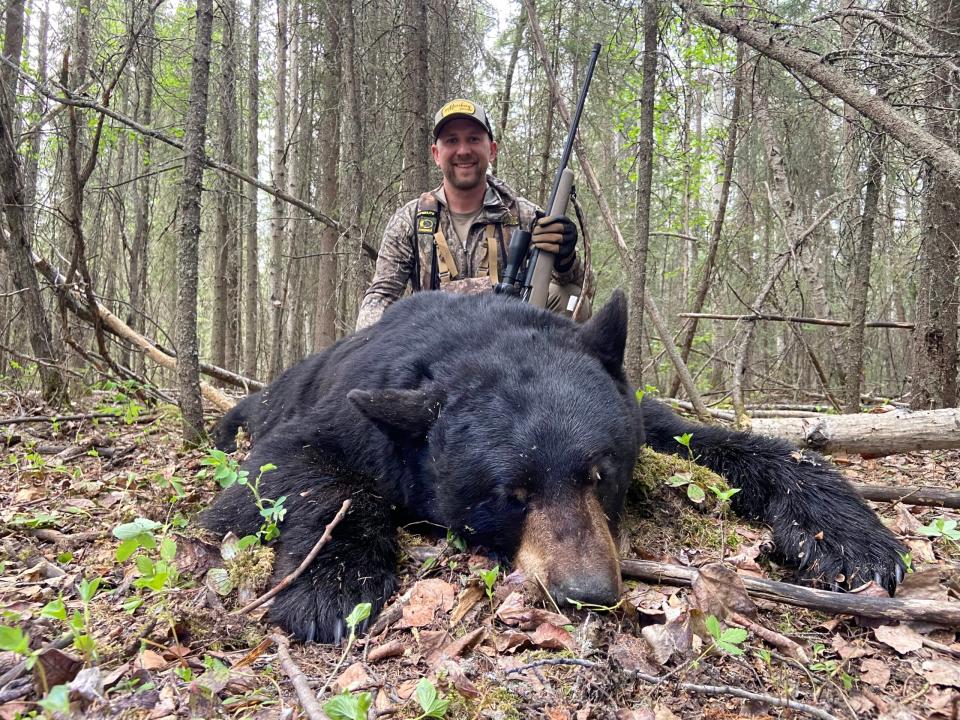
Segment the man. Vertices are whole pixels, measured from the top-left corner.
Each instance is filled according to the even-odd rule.
[[[556,255],[548,305],[551,309],[568,312],[571,297],[579,295],[584,273],[576,252],[577,226],[565,216],[541,217],[537,206],[516,194],[500,180],[486,173],[497,152],[491,121],[483,107],[463,98],[445,104],[435,115],[433,159],[443,176],[442,185],[399,208],[387,225],[379,252],[374,278],[361,303],[356,326],[358,330],[377,322],[385,309],[402,295],[408,283],[413,290],[440,289],[463,292],[490,290],[502,276],[512,232],[519,228],[532,228],[531,245]]]

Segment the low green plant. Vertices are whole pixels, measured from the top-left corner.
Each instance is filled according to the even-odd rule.
[[[809,665],[809,669],[814,672],[824,673],[829,677],[833,679],[839,679],[847,691],[852,689],[854,682],[853,676],[846,672],[844,668],[844,663],[836,660],[824,658],[822,656],[825,650],[825,646],[821,643],[815,643],[812,649],[813,662]]]
[[[722,652],[736,656],[743,655],[744,651],[740,646],[746,639],[748,634],[746,630],[738,627],[722,628],[718,619],[715,616],[711,615],[705,618],[705,626],[712,639],[712,646]]]
[[[488,571],[481,568],[475,569],[475,572],[483,582],[485,587],[485,591],[489,601],[492,603],[494,586],[498,579],[500,574],[500,569],[498,564]]]
[[[224,490],[235,484],[243,485],[250,489],[255,503],[264,521],[254,538],[262,542],[268,542],[280,536],[279,526],[286,514],[285,503],[286,495],[276,499],[264,498],[260,492],[260,483],[264,474],[276,469],[275,465],[268,463],[260,467],[257,476],[251,483],[248,470],[240,469],[238,462],[222,451],[214,448],[209,451],[207,457],[202,459],[200,464],[206,467],[198,473],[198,477],[206,476],[208,467],[212,472],[213,477]],[[254,541],[245,537],[245,544]]]
[[[372,698],[370,692],[364,692],[354,695],[347,691],[334,697],[323,705],[324,713],[332,720],[368,720],[368,711],[372,704]]]
[[[444,718],[451,700],[439,698],[436,687],[426,678],[421,678],[416,687],[415,692],[415,696],[423,712],[413,720],[422,720],[425,718]]]
[[[949,519],[941,516],[932,520],[928,525],[918,528],[917,531],[923,535],[934,538],[942,537],[955,543],[960,541],[960,530],[957,529],[958,524],[957,520]]]

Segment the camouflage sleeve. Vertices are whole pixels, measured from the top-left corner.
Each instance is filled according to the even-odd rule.
[[[576,284],[582,286],[584,278],[584,268],[578,252],[570,269],[562,273],[553,272],[552,281],[558,285]],[[523,197],[517,197],[517,204],[520,226],[525,229],[531,230],[536,218],[536,213],[541,209],[536,205]]]
[[[379,250],[374,276],[360,304],[356,325],[357,331],[378,321],[387,307],[401,297],[413,271],[414,264],[413,217],[415,213],[416,201],[400,208],[387,224]]]

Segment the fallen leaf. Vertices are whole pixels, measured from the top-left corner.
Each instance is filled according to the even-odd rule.
[[[901,655],[913,652],[920,649],[923,645],[923,640],[922,635],[902,624],[897,626],[883,625],[874,629],[874,634],[877,640],[895,650]]]
[[[477,698],[481,696],[481,693],[465,674],[459,662],[450,659],[442,661],[440,669],[446,673],[447,682],[455,688],[459,694],[466,697]]]
[[[719,563],[710,563],[700,568],[693,579],[692,588],[697,607],[707,615],[713,615],[722,620],[732,611],[749,618],[757,617],[757,607],[748,595],[742,581],[733,570]]]
[[[141,668],[145,670],[154,670],[164,668],[168,666],[168,661],[163,658],[160,654],[152,650],[146,649],[141,652],[134,663],[134,668]]]
[[[638,709],[622,709],[618,710],[615,716],[617,720],[656,720],[654,712],[647,708],[642,708]]]
[[[949,601],[949,594],[947,588],[942,584],[943,576],[941,567],[935,567],[907,574],[903,581],[897,588],[896,595],[897,599],[924,599],[945,602]]]
[[[397,627],[422,627],[432,624],[437,611],[448,612],[453,608],[456,594],[452,585],[438,578],[432,578],[417,582],[412,589],[409,601],[403,608],[402,619]]]
[[[864,647],[862,643],[851,643],[838,634],[834,634],[831,643],[832,648],[836,651],[843,660],[848,660],[865,656],[869,654],[870,650]]]
[[[485,633],[485,628],[481,627],[445,645],[437,651],[430,653],[427,657],[428,664],[433,667],[446,659],[456,658],[483,640]]]
[[[332,688],[334,693],[338,694],[345,691],[350,692],[363,688],[369,687],[375,684],[373,680],[360,661],[352,664],[337,677],[332,684]]]
[[[544,710],[545,719],[550,720],[571,720],[570,710],[562,707],[546,707]]]
[[[544,622],[539,625],[530,637],[531,641],[535,646],[546,649],[561,650],[573,650],[575,646],[575,641],[568,631],[548,622]]]
[[[665,706],[661,705],[657,705],[654,710],[654,714],[655,720],[678,720],[678,716]]]
[[[92,667],[81,670],[76,676],[68,685],[71,694],[79,695],[83,699],[89,702],[96,700],[103,700],[104,685],[99,667]]]
[[[450,617],[450,626],[452,627],[459,623],[464,617],[485,595],[485,590],[477,585],[470,585],[461,593],[456,607]]]
[[[922,669],[924,677],[929,683],[936,685],[955,687],[960,687],[960,664],[954,662],[943,660],[927,660],[922,663]]]
[[[561,626],[570,624],[569,619],[563,615],[540,608],[526,607],[524,596],[520,593],[514,592],[507,597],[498,609],[496,616],[508,625],[516,625],[525,630],[533,630],[541,624],[546,622],[554,625]]]
[[[633,635],[625,634],[620,634],[608,650],[608,658],[611,663],[626,672],[639,672],[651,675],[656,675],[658,670],[647,657],[649,646],[645,641]]]
[[[498,652],[513,652],[518,648],[528,643],[530,638],[528,634],[520,631],[511,629],[496,634],[493,638],[493,644]]]
[[[42,691],[44,684],[48,687],[68,683],[75,678],[83,666],[83,662],[79,657],[55,648],[48,648],[39,653],[37,664],[34,668],[34,677],[38,691]]]
[[[888,663],[876,658],[867,658],[860,663],[861,677],[862,681],[881,689],[886,686],[890,679],[891,673]]]

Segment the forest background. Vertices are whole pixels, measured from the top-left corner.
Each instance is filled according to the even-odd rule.
[[[199,426],[200,370],[223,383],[263,380],[351,331],[385,222],[399,205],[440,181],[429,155],[432,112],[452,96],[474,97],[492,112],[500,153],[494,172],[527,198],[544,204],[592,43],[603,45],[574,160],[596,306],[616,287],[629,288],[632,311],[628,369],[636,383],[744,409],[756,399],[857,411],[865,399],[896,398],[919,408],[956,406],[958,241],[960,236],[960,5],[957,0],[731,4],[527,0],[496,7],[480,0],[376,2],[276,0],[169,2],[6,0],[0,24],[0,184],[4,222],[0,223],[0,378],[12,388],[38,387],[55,406],[97,379],[124,380],[162,398],[176,379],[188,440]],[[667,351],[676,349],[691,371],[684,390]],[[177,372],[147,359],[180,358]]]

